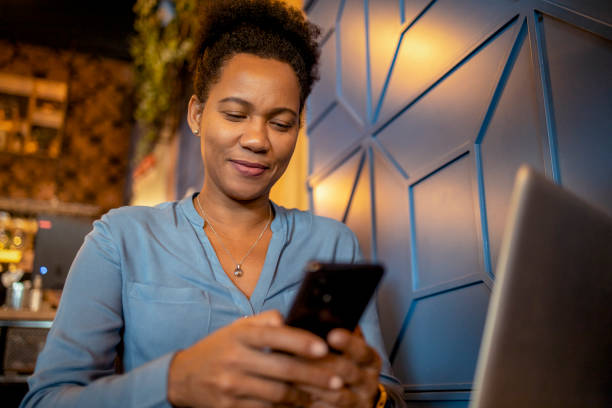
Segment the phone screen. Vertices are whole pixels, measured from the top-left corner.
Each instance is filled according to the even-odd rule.
[[[336,264],[316,262],[311,262],[307,265],[305,276],[291,309],[286,320],[286,324],[311,331],[325,339],[330,331],[335,328],[344,328],[351,331],[355,329],[377,286],[384,272],[382,265],[376,264]]]

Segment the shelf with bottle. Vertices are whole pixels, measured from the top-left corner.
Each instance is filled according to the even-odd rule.
[[[68,88],[66,83],[37,78],[27,77],[0,72],[0,152],[23,155],[57,158],[60,152],[64,126],[67,100]]]

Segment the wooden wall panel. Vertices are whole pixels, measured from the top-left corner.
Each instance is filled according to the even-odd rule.
[[[132,76],[131,65],[127,62],[80,53],[37,46],[9,42],[2,40],[0,44],[0,71],[26,76],[32,76],[68,82],[68,103],[62,149],[59,159],[45,159],[0,153],[0,196],[7,198],[26,198],[98,205],[103,211],[124,204],[124,188],[127,177],[132,123]]]

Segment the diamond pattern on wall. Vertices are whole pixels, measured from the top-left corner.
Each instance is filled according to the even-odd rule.
[[[393,363],[394,372],[401,378],[410,389],[465,389],[472,380],[480,342],[480,337],[484,324],[489,296],[489,290],[484,284],[479,283],[466,286],[420,299],[415,300],[407,316],[407,324]],[[457,305],[464,305],[459,309]]]
[[[402,37],[397,58],[386,93],[383,97],[380,114],[376,116],[383,121],[393,115],[446,72],[467,52],[485,36],[494,31],[512,16],[510,1],[496,1],[468,0],[459,2],[454,0],[438,0],[431,7]],[[470,9],[469,13],[461,12]]]
[[[339,221],[343,221],[353,190],[354,185],[363,161],[363,152],[357,152],[350,157],[328,176],[314,183],[312,196],[313,198],[314,212],[320,215],[335,219]]]
[[[356,235],[358,237],[361,249],[366,260],[372,260],[374,257],[373,251],[372,228],[371,205],[371,190],[370,171],[371,153],[367,151],[364,157],[364,161],[356,183],[355,190],[348,208],[345,222]]]
[[[369,14],[369,47],[371,79],[371,89],[372,101],[378,101],[390,66],[396,51],[403,23],[401,13],[400,1],[396,0],[368,0]]]
[[[526,26],[524,26],[514,45],[513,53],[508,61],[498,87],[498,94],[494,95],[491,107],[490,120],[483,131],[483,138],[478,146],[481,152],[488,227],[491,255],[491,265],[494,273],[496,267],[511,194],[514,183],[514,175],[522,163],[526,163],[543,172],[543,152],[539,135],[545,133],[545,125],[540,115],[537,99],[535,77],[533,70],[529,40],[526,35]],[[523,103],[517,104],[517,99]]]
[[[612,160],[610,77],[612,70],[612,36],[609,26],[580,12],[583,1],[562,0],[577,11],[555,5],[556,1],[516,0],[362,0],[330,1],[316,0],[310,9],[325,25],[336,19],[335,29],[328,29],[337,43],[323,50],[325,70],[335,71],[335,83],[326,71],[325,88],[315,92],[310,101],[311,185],[314,211],[344,221],[355,231],[364,250],[387,265],[387,273],[379,289],[379,313],[386,346],[398,377],[418,402],[429,405],[467,407],[488,301],[510,193],[516,167],[524,161],[549,174],[558,173],[562,182],[612,211]],[[437,399],[442,394],[451,399],[440,405]],[[585,11],[592,10],[596,1],[585,4]],[[427,391],[449,391],[453,393],[431,393]]]
[[[540,24],[543,51],[547,58],[547,66],[552,91],[550,96],[554,113],[554,125],[560,180],[563,185],[612,214],[612,166],[609,165],[612,154],[612,39],[606,39],[558,19],[543,14],[543,20]],[[602,185],[601,180],[608,180],[607,185]],[[597,108],[584,108],[590,105]]]
[[[414,201],[416,247],[418,256],[416,262],[417,268],[415,288],[424,288],[438,285],[442,283],[477,273],[482,270],[478,255],[477,226],[474,211],[472,176],[471,171],[473,161],[467,153],[411,187]]]
[[[516,22],[488,41],[470,58],[456,69],[453,74],[445,78],[387,127],[378,136],[381,144],[389,151],[408,174],[424,167],[433,162],[467,141],[475,140],[499,74],[499,67],[503,66],[516,34]]]
[[[346,153],[347,148],[357,141],[361,136],[362,130],[356,123],[353,118],[344,108],[344,106],[337,104],[331,110],[319,124],[313,129],[309,129],[310,172],[315,174],[325,170],[328,165],[336,158]]]
[[[387,334],[384,339],[387,351],[391,352],[393,343],[400,331],[404,315],[410,304],[410,289],[412,285],[411,268],[410,225],[408,193],[408,183],[397,171],[394,166],[379,149],[373,147],[374,178],[373,176],[375,207],[377,259],[385,265],[386,273],[379,287],[379,315],[385,317],[380,320],[382,332]]]
[[[367,88],[363,85],[367,83],[366,54],[366,37],[364,31],[365,19],[363,5],[363,0],[344,0],[336,33],[342,63],[336,63],[339,69],[340,95],[337,96],[347,104],[347,109],[352,110],[362,123],[368,123],[368,101]]]
[[[332,34],[323,45],[321,51],[320,79],[315,85],[307,102],[308,113],[307,116],[308,126],[311,126],[321,119],[321,115],[328,111],[336,101],[336,37]]]

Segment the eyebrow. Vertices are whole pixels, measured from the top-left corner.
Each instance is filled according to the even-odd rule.
[[[227,102],[234,102],[242,105],[250,109],[254,107],[252,103],[243,99],[236,97],[227,97],[222,99],[217,103],[219,104]],[[287,112],[297,117],[297,113],[291,109],[286,107],[276,107],[267,113],[272,116],[282,113]]]

